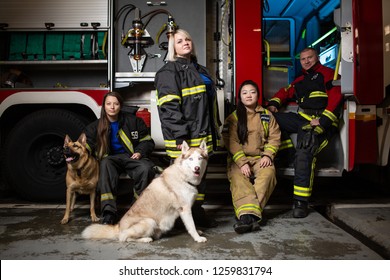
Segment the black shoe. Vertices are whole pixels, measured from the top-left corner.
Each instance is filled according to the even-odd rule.
[[[308,216],[308,202],[299,200],[294,200],[294,204],[293,215],[294,218],[304,218]]]
[[[236,233],[241,234],[251,231],[252,228],[252,224],[247,224],[240,220],[235,224],[234,224],[233,228]]]
[[[241,216],[239,220],[233,227],[236,232],[236,233],[241,234],[252,231],[256,231],[260,230],[259,220],[260,221],[261,220],[259,217],[248,214],[245,214]]]
[[[103,214],[103,218],[101,223],[105,225],[112,225],[116,224],[117,220],[117,215],[114,213],[110,211],[104,211]]]
[[[251,227],[252,225],[251,231],[259,231],[260,229],[260,225],[261,219],[254,219],[256,220],[252,222]]]
[[[257,216],[253,215],[249,215],[251,220],[251,231],[256,231],[260,230],[260,226],[261,218],[260,218]]]

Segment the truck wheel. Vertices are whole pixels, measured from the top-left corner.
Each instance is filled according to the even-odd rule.
[[[63,146],[65,135],[68,134],[72,140],[77,140],[79,136],[85,127],[83,120],[76,114],[69,111],[57,109],[49,109],[32,113],[17,123],[10,133],[6,140],[4,148],[4,156],[2,161],[4,176],[9,187],[18,193],[21,197],[30,201],[64,201],[66,194],[66,185],[65,181],[66,165],[63,154]]]

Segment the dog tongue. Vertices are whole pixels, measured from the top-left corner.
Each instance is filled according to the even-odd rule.
[[[69,162],[73,160],[75,158],[71,157],[67,157],[69,158],[66,158],[66,162]]]

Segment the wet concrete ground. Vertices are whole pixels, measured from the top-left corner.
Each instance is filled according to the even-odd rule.
[[[233,229],[234,217],[228,186],[225,182],[217,186],[211,184],[205,207],[207,214],[218,221],[219,227],[204,230],[204,236],[208,238],[208,243],[196,243],[184,229],[176,228],[161,239],[148,244],[132,243],[121,243],[117,241],[94,241],[81,239],[81,231],[90,224],[88,199],[78,199],[70,221],[66,226],[60,224],[65,208],[64,203],[49,204],[25,202],[11,196],[4,199],[0,198],[0,260],[377,260],[390,259],[390,196],[388,191],[372,190],[368,191],[364,182],[361,188],[355,184],[349,185],[342,181],[318,182],[312,197],[309,217],[302,219],[292,219],[291,200],[291,188],[288,181],[280,181],[265,210],[266,219],[259,231],[241,235],[236,234]],[[123,196],[120,202],[122,215],[128,208],[127,198]]]
[[[85,227],[90,224],[88,205],[82,205],[74,211],[72,220],[66,225],[60,225],[64,210],[62,205],[46,205],[42,208],[38,205],[1,205],[0,210],[0,229],[1,233],[0,242],[0,256],[2,260],[51,260],[88,260],[92,259],[99,260],[133,259],[202,260],[206,259],[223,260],[257,259],[278,260],[308,259],[329,260],[373,260],[384,259],[380,255],[312,209],[309,216],[304,219],[293,219],[291,209],[275,205],[266,209],[266,213],[268,218],[259,231],[241,235],[236,234],[233,229],[233,210],[227,206],[220,207],[210,205],[206,207],[207,213],[219,222],[219,227],[204,230],[204,234],[208,239],[208,243],[196,243],[183,229],[175,229],[165,237],[149,244],[131,243],[121,243],[117,241],[97,241],[83,240],[80,234]]]

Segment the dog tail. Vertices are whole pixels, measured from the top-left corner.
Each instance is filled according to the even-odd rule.
[[[82,233],[82,237],[86,239],[106,239],[117,240],[119,235],[119,224],[113,225],[112,225],[93,224],[84,229]]]

